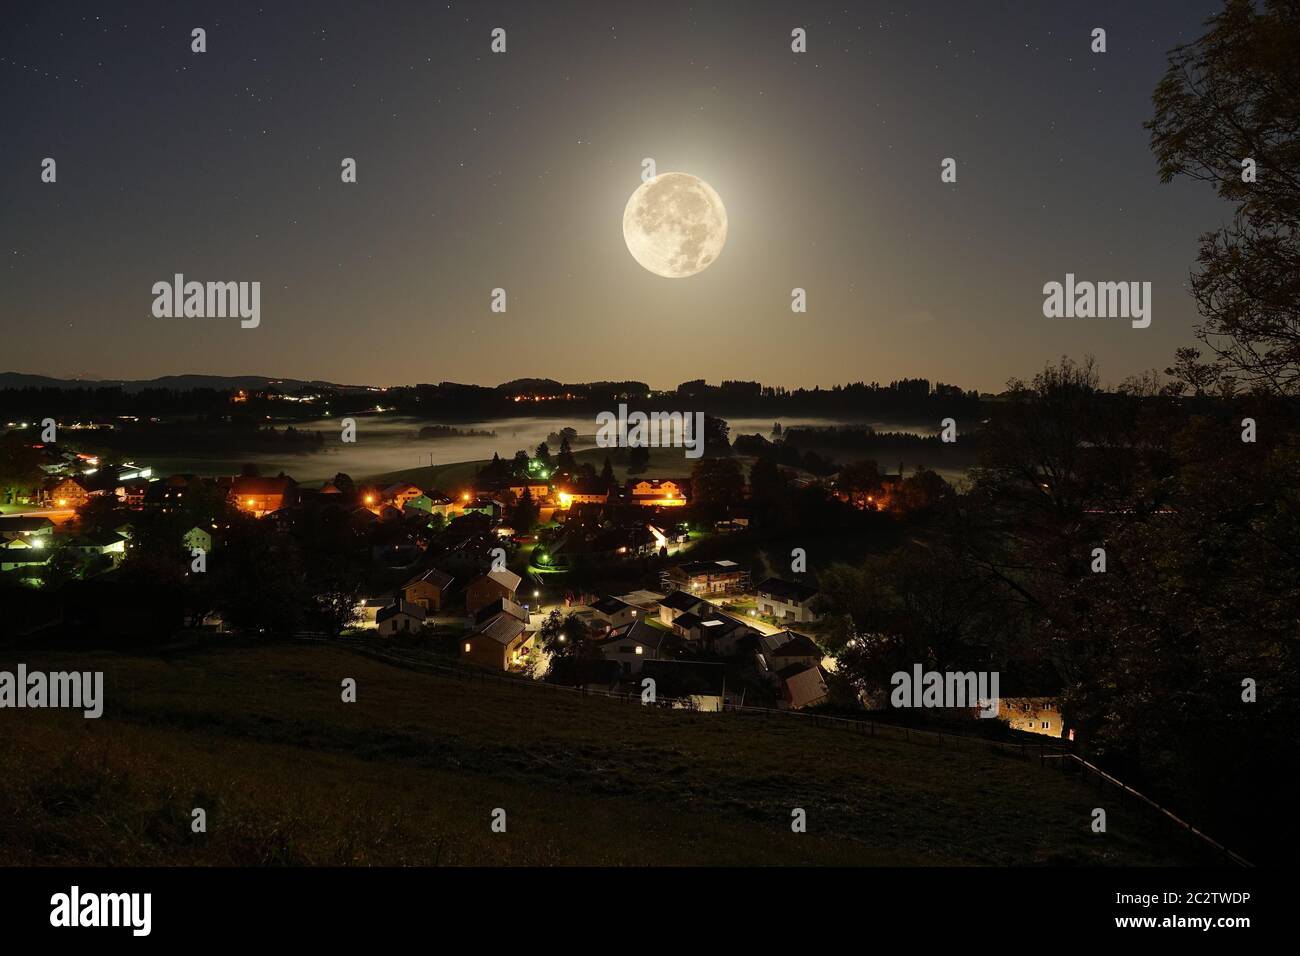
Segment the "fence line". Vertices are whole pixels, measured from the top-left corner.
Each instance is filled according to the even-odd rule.
[[[913,728],[868,719],[856,719],[749,705],[729,704],[723,701],[722,712],[760,714],[767,718],[774,715],[811,721],[814,726],[850,729],[859,734],[906,740],[937,739],[937,746],[945,747],[945,740],[980,745],[1028,759],[1036,748],[1040,766],[1046,766],[1048,760],[1060,760],[1063,774],[1067,761],[1074,761],[1079,769],[1081,783],[1086,783],[1086,774],[1090,770],[1100,783],[1109,784],[1161,818],[1172,823],[1238,867],[1254,867],[1250,862],[1167,809],[1060,744],[1048,744],[1046,740],[1036,742],[999,740],[936,730]],[[483,668],[425,659],[395,650],[358,645],[322,637],[299,635],[295,640],[340,646],[358,654],[397,665],[425,670],[459,679],[495,683],[574,694],[580,698],[590,696],[630,702],[640,701],[640,694],[633,691],[619,692],[582,686],[574,687],[496,673]],[[656,698],[656,706],[683,704],[685,709],[695,709],[692,701],[679,698]]]
[[[1126,795],[1137,801],[1139,805],[1181,828],[1185,833],[1237,866],[1245,868],[1254,868],[1253,864],[1239,854],[1229,849],[1199,829],[1148,797],[1134,789],[1092,763],[1072,752],[1046,756],[1041,760],[1060,759],[1063,773],[1068,761],[1074,761],[1079,768],[1080,782],[1086,784],[1087,774],[1090,770],[1098,781],[1098,785],[1108,784],[1118,789],[1122,798]]]

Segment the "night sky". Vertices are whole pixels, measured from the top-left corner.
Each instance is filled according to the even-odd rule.
[[[1062,355],[1096,354],[1107,382],[1169,364],[1176,346],[1192,343],[1196,312],[1186,286],[1199,235],[1228,216],[1206,186],[1159,183],[1143,123],[1169,47],[1195,39],[1218,0],[1085,3],[552,2],[167,3],[7,5],[0,53],[0,370],[97,378],[145,378],[178,373],[251,374],[377,384],[454,381],[494,384],[525,375],[576,381],[638,379],[663,388],[691,379],[752,379],[793,386],[920,376],[992,391]],[[620,221],[644,159],[703,178],[723,197],[730,222],[726,247],[712,267],[688,279],[662,279],[642,269],[624,247]],[[1153,325],[1140,331],[1121,319],[1044,319],[1042,285],[1070,272],[1082,279],[1153,282]],[[179,271],[189,279],[262,282],[261,327],[244,330],[236,319],[155,319],[151,286]],[[506,315],[490,312],[490,291],[500,285],[510,296]],[[807,289],[808,314],[790,313],[790,290]],[[807,29],[809,53],[790,52],[790,30]],[[1108,53],[1090,53],[1090,31],[1107,28]],[[490,30],[507,29],[508,53],[490,53]],[[957,184],[940,183],[940,160],[958,160]],[[357,159],[358,183],[340,182],[341,158]],[[191,53],[190,30],[206,28],[208,53]],[[56,158],[58,183],[41,183],[41,160]]]

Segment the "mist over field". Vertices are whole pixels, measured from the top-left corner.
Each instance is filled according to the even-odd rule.
[[[420,439],[421,428],[441,423],[432,420],[392,416],[357,416],[357,440],[354,444],[329,440],[340,429],[340,418],[324,418],[293,424],[299,431],[319,431],[326,436],[325,451],[296,454],[250,452],[237,464],[255,464],[264,473],[273,474],[282,470],[301,482],[323,481],[342,471],[357,478],[419,467],[490,459],[495,453],[506,459],[522,448],[531,454],[538,444],[567,426],[577,430],[579,437],[572,447],[575,452],[596,447],[594,419],[563,417],[521,417],[491,420],[450,422],[445,424],[468,434]],[[799,417],[773,420],[754,418],[728,418],[731,439],[744,433],[769,436],[776,420],[784,429],[800,426],[869,425],[880,432],[896,431],[924,435],[937,434],[937,428],[876,421],[855,421]],[[233,466],[228,454],[177,459],[166,456],[161,449],[159,458],[141,454],[141,464],[166,465],[166,470],[208,475],[229,474]],[[683,458],[682,473],[689,473],[691,463]],[[480,435],[471,432],[492,432],[496,436]],[[557,444],[550,449],[553,455],[559,450]]]

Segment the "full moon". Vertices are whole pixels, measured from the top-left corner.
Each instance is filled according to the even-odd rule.
[[[625,208],[623,219],[623,233],[628,250],[640,265],[656,275],[671,278],[687,277],[701,272],[716,260],[725,243],[727,231],[727,214],[720,197],[707,183],[688,173],[667,172],[644,182],[631,196]]]

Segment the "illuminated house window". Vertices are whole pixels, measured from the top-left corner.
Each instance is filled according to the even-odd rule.
[[[643,648],[639,645],[635,647],[635,655],[643,655]]]
[[[464,646],[464,650],[467,654],[471,651],[471,644],[467,642]]]

